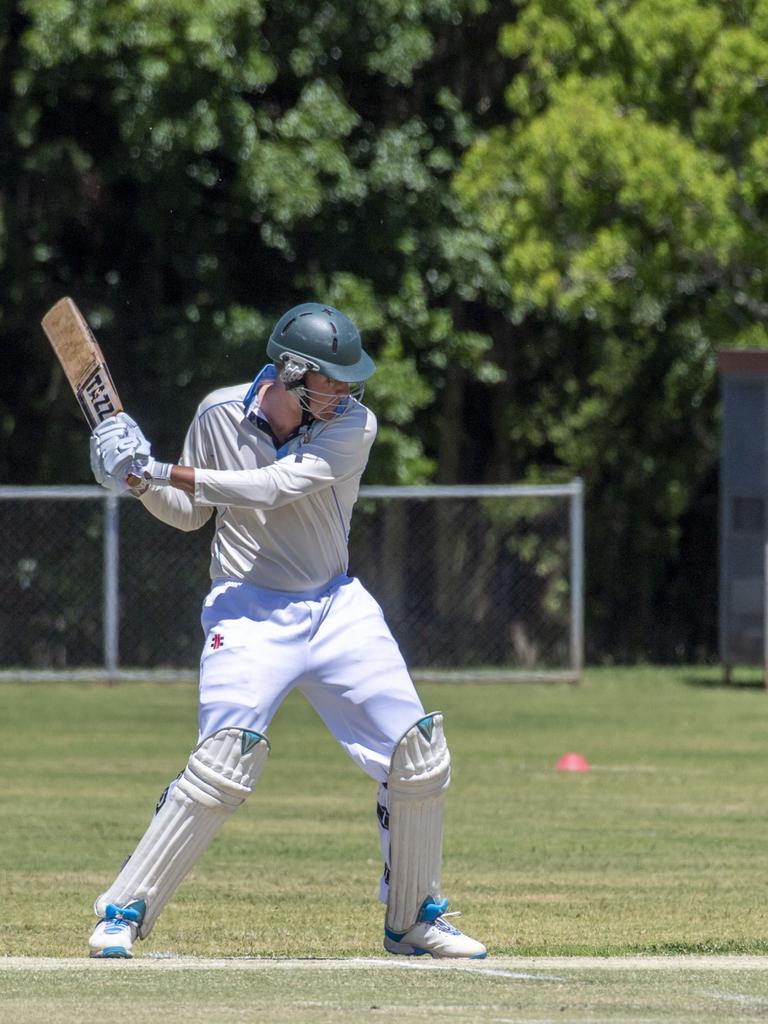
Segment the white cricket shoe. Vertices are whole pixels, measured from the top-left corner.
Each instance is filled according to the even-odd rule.
[[[398,934],[385,927],[384,948],[390,953],[410,956],[429,955],[435,958],[459,958],[478,959],[485,958],[487,954],[486,947],[478,941],[464,934],[447,921],[448,917],[460,916],[459,912],[447,913],[447,899],[438,904],[431,900],[427,900],[419,915],[423,918],[406,933]]]
[[[90,958],[133,958],[132,946],[138,935],[138,930],[144,915],[145,909],[144,901],[135,901],[124,908],[112,904],[107,905],[104,918],[99,921],[89,940]]]

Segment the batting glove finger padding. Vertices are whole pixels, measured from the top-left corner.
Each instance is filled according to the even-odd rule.
[[[115,494],[119,494],[124,492],[129,489],[127,483],[123,480],[112,477],[107,474],[102,463],[100,455],[99,442],[98,438],[93,434],[90,439],[89,452],[91,469],[97,483],[98,483],[107,490]]]
[[[105,439],[113,434],[117,434],[122,435],[132,430],[140,431],[136,422],[127,413],[121,412],[113,416],[109,416],[96,425],[93,430],[94,435],[100,439]]]
[[[134,463],[144,465],[149,460],[152,447],[134,420],[126,414],[121,413],[104,421],[94,429],[91,440],[91,466],[97,480],[105,486],[109,486],[104,478],[111,478],[123,485]]]
[[[122,470],[127,470],[135,456],[135,443],[128,439],[120,438],[115,438],[100,446],[101,461],[106,473],[113,476],[124,475]]]

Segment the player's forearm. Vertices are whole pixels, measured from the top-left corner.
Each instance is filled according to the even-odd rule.
[[[187,466],[175,465],[171,468],[170,479],[172,486],[190,495],[194,495],[195,485],[195,468]]]

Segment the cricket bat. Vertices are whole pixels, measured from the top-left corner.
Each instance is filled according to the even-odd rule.
[[[102,421],[124,410],[101,349],[87,322],[72,298],[64,297],[54,304],[42,318],[42,326],[58,358],[91,430]],[[131,487],[140,482],[138,477],[129,474],[127,481]]]
[[[101,349],[84,317],[72,299],[65,296],[47,311],[42,320],[42,326],[60,363],[91,430],[102,421],[122,411],[123,407]]]

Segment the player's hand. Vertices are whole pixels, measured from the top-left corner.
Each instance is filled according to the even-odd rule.
[[[90,440],[90,463],[92,472],[97,483],[113,493],[118,494],[125,493],[129,488],[128,483],[111,477],[107,475],[101,462],[98,439],[92,434]]]
[[[149,484],[157,486],[171,486],[171,472],[173,464],[160,463],[149,455],[146,460],[142,457],[134,460],[129,469],[130,474],[139,478]]]
[[[146,464],[151,454],[151,446],[134,420],[124,412],[109,418],[95,427],[91,439],[91,467],[98,482],[112,489],[122,490],[127,488],[127,480],[132,464]]]
[[[117,494],[123,493],[129,489],[126,481],[109,476],[103,462],[104,451],[108,448],[111,442],[123,436],[128,426],[134,426],[135,422],[124,413],[113,417],[109,417],[96,426],[90,438],[90,464],[93,475],[97,482],[106,489]]]
[[[119,412],[113,416],[109,416],[96,425],[93,431],[93,435],[101,441],[106,441],[114,435],[122,437],[129,433],[137,434],[141,434],[141,431],[134,419],[124,412]]]

